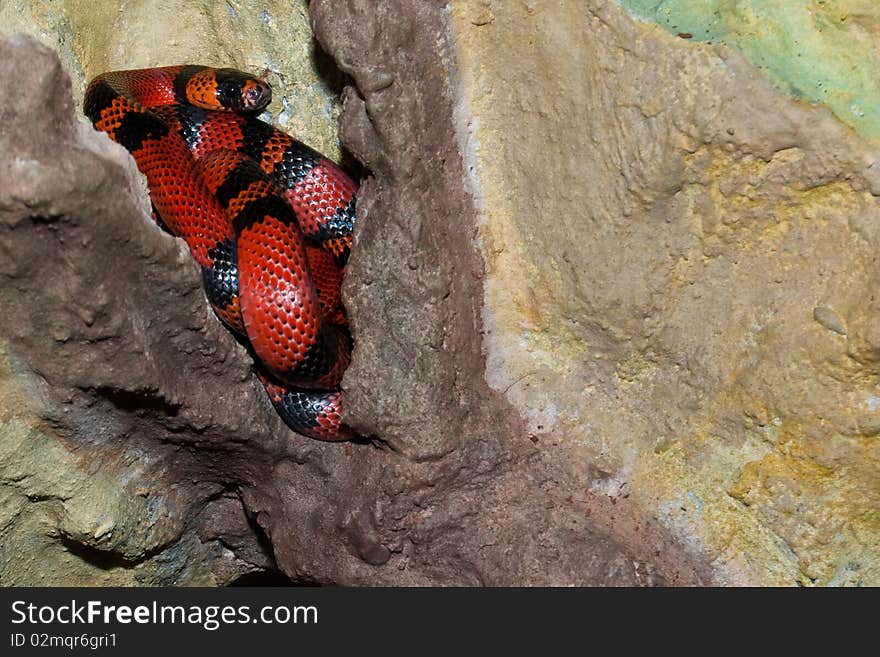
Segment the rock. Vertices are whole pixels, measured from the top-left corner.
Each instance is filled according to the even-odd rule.
[[[875,140],[880,139],[880,114],[876,110],[880,102],[880,88],[872,71],[880,69],[880,55],[875,47],[880,31],[880,15],[874,0],[825,0],[817,4],[804,0],[782,3],[772,0],[751,0],[731,6],[724,0],[706,0],[697,4],[686,0],[671,0],[661,3],[650,0],[620,0],[620,4],[641,18],[653,21],[680,38],[723,43],[734,46],[784,92],[798,98],[828,106],[840,120],[856,129],[860,134]]]
[[[440,321],[456,354],[423,384],[422,415],[410,418],[403,407],[382,424],[360,424],[398,451],[380,450],[370,445],[325,445],[295,436],[276,417],[251,373],[247,355],[211,314],[184,246],[152,224],[141,179],[125,151],[75,121],[69,84],[52,52],[25,37],[2,41],[2,80],[20,90],[13,108],[5,104],[0,226],[5,265],[0,334],[6,337],[10,363],[4,386],[12,402],[4,407],[4,494],[8,501],[0,575],[5,583],[225,583],[269,568],[282,571],[294,582],[361,584],[640,582],[633,553],[587,522],[578,538],[560,530],[574,521],[551,519],[560,513],[542,475],[533,472],[534,448],[526,440],[510,450],[503,443],[516,436],[517,422],[493,391],[480,381],[479,340],[465,312],[476,307],[473,295],[438,293],[437,282],[422,275],[413,290],[409,263],[388,298],[406,294],[425,307],[423,321]],[[406,353],[376,367],[387,378],[380,396],[359,388],[379,379],[353,380],[352,398],[368,395],[387,406],[412,394],[403,378],[388,387],[389,375],[410,369]],[[563,567],[536,568],[548,547],[568,541],[589,564],[560,561]],[[379,243],[357,255],[368,271],[394,261]],[[445,266],[450,286],[474,285],[474,271]],[[405,339],[419,342],[437,328],[412,322]],[[365,328],[358,349],[384,354]],[[441,262],[448,246],[432,240],[435,253],[424,252],[429,262]],[[429,418],[431,394],[439,394],[430,425],[418,427],[420,417]],[[447,297],[455,299],[454,313],[431,306]],[[652,568],[646,582],[675,577]],[[400,223],[374,222],[375,229],[394,230]],[[482,411],[469,416],[459,405],[469,403]],[[381,203],[366,196],[365,207],[381,208]],[[406,161],[392,149],[388,162]],[[446,392],[457,371],[460,383]],[[524,476],[534,483],[522,491]],[[389,186],[376,178],[376,190]],[[463,206],[464,196],[448,201]],[[459,556],[449,561],[450,545]]]
[[[417,507],[426,511],[396,521],[410,527],[416,546],[429,545],[445,563],[453,551],[468,567],[457,565],[465,580],[439,580],[486,584],[521,583],[532,584],[693,583],[709,579],[705,565],[680,551],[658,550],[668,535],[650,519],[632,517],[625,499],[614,509],[607,496],[595,495],[578,483],[580,465],[561,457],[554,440],[535,446],[515,409],[486,383],[481,304],[485,261],[474,239],[479,215],[470,190],[456,130],[457,102],[453,63],[456,47],[443,10],[429,3],[391,2],[378,7],[361,0],[342,3],[316,0],[309,5],[317,40],[359,87],[346,90],[340,126],[341,140],[373,174],[362,188],[358,206],[360,226],[343,290],[357,346],[344,382],[349,421],[420,464],[420,484],[407,486],[394,500],[429,486]],[[410,570],[413,558],[408,545],[404,553]],[[386,509],[383,526],[393,517]]]
[[[339,130],[343,144],[367,169],[358,204],[359,225],[344,292],[357,346],[343,384],[348,420],[374,440],[341,445],[322,444],[293,435],[272,413],[242,351],[205,306],[196,270],[181,245],[151,224],[142,181],[125,152],[79,124],[64,74],[52,54],[22,39],[3,41],[0,80],[21,92],[0,107],[6,129],[0,137],[0,330],[7,358],[0,374],[1,583],[228,583],[265,575],[279,582],[360,585],[872,584],[878,582],[877,545],[880,326],[875,302],[879,182],[876,146],[841,125],[828,110],[786,98],[734,49],[671,35],[636,21],[614,2],[546,3],[461,0],[448,8],[411,0],[312,0],[307,10],[324,55],[304,65],[305,74],[345,81]],[[105,44],[50,37],[77,82],[105,68],[171,63],[156,57],[205,52],[204,62],[237,65],[280,46],[256,2],[233,3],[249,30],[231,53],[220,51],[199,9],[184,1],[181,11],[195,12],[192,42],[172,42],[163,55],[140,43],[127,58],[119,48],[137,17],[68,11],[76,35],[110,23]],[[332,137],[334,112],[310,112]]]
[[[232,432],[249,423],[235,412],[268,412],[260,392],[251,384],[247,359],[206,311],[198,274],[182,244],[161,233],[151,221],[143,182],[126,151],[76,121],[69,80],[52,52],[25,36],[0,40],[0,78],[19,91],[0,108],[5,129],[0,140],[0,229],[4,263],[2,297],[5,310],[0,325],[8,361],[4,366],[3,443],[4,536],[0,566],[0,582],[23,584],[108,584],[217,583],[254,569],[249,562],[229,567],[230,556],[218,553],[219,543],[198,541],[200,515],[222,498],[226,478],[210,474],[232,446],[220,447],[215,426],[208,427],[195,399],[218,401],[218,390],[242,389],[225,403],[231,410],[225,431]],[[194,375],[225,380],[224,386],[211,391],[180,378]],[[194,471],[186,465],[196,444],[215,456],[202,458]],[[252,534],[250,550],[262,551]]]
[[[477,0],[454,3],[451,13],[459,111],[456,127],[480,213],[478,240],[486,271],[483,315],[488,382],[516,407],[541,445],[556,444],[560,461],[585,464],[576,488],[617,495],[618,487],[642,517],[655,518],[680,541],[711,562],[715,582],[729,584],[863,584],[880,582],[878,507],[880,503],[880,462],[875,438],[877,369],[876,252],[880,237],[876,145],[862,140],[825,110],[786,97],[732,49],[680,38],[634,21],[614,3],[507,3]],[[839,32],[837,48],[856,47],[851,57],[871,56]],[[609,474],[598,486],[586,464]]]

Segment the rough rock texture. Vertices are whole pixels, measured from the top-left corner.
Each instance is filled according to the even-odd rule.
[[[744,0],[732,3],[727,0],[663,0],[620,0],[620,4],[640,18],[653,21],[681,38],[724,43],[736,47],[748,60],[765,73],[785,92],[802,99],[827,105],[837,117],[868,138],[880,141],[880,47],[880,5],[874,0]]]
[[[576,486],[578,474],[551,450],[537,448],[511,407],[485,385],[481,338],[481,263],[473,242],[476,213],[463,184],[465,170],[457,147],[448,69],[453,47],[447,40],[446,15],[440,3],[314,0],[310,5],[316,37],[358,86],[347,89],[340,128],[341,140],[373,174],[359,196],[359,230],[346,281],[346,300],[357,348],[345,381],[350,422],[365,431],[374,432],[397,451],[424,465],[410,468],[407,487],[397,492],[398,481],[385,488],[397,505],[409,498],[417,508],[388,510],[383,514],[413,551],[434,541],[440,563],[468,583],[692,583],[704,580],[698,564],[661,549],[668,536],[649,520],[622,521],[618,527],[590,517],[595,507]],[[641,521],[644,536],[633,535]]]
[[[472,0],[453,3],[452,15],[460,74],[458,128],[481,209],[480,237],[486,265],[485,316],[488,381],[519,410],[542,445],[557,441],[568,463],[582,463],[583,488],[598,468],[606,479],[600,490],[625,492],[643,517],[653,517],[711,563],[718,583],[827,584],[880,584],[880,396],[880,338],[877,251],[880,240],[880,161],[875,147],[860,140],[826,110],[787,100],[733,50],[685,40],[634,21],[614,3],[600,0],[547,3]]]
[[[684,40],[635,21],[611,0],[529,1],[313,0],[308,6],[315,34],[326,53],[304,67],[309,76],[347,77],[339,135],[368,172],[359,200],[359,226],[344,293],[357,345],[344,385],[349,420],[375,440],[331,446],[295,436],[273,415],[241,349],[210,314],[183,246],[150,223],[142,183],[126,153],[76,121],[66,76],[51,53],[20,37],[0,45],[0,81],[19,92],[0,101],[0,332],[6,356],[0,374],[0,583],[221,583],[276,570],[296,583],[385,584],[878,584],[880,376],[876,299],[879,177],[876,152],[823,110],[788,101],[750,65],[729,49]],[[218,39],[241,49],[207,51],[202,61],[243,66],[285,40],[260,33],[266,2],[194,3],[131,2],[119,16],[76,1],[31,6],[76,84],[102,68],[176,62]],[[193,17],[192,42],[166,39],[158,20],[147,43],[129,33],[150,10]],[[234,12],[248,36],[229,42],[219,30]],[[84,36],[98,26],[107,33],[105,47]]]
[[[256,449],[245,449],[247,414],[267,414],[262,394],[251,382],[246,358],[206,311],[198,274],[181,244],[158,231],[149,218],[149,206],[129,155],[76,120],[69,80],[52,53],[24,36],[0,41],[0,79],[21,92],[0,107],[0,213],[3,315],[0,326],[10,364],[4,366],[2,407],[3,535],[0,551],[0,582],[23,584],[211,583],[272,564],[253,529],[237,554],[226,547],[247,520],[223,464],[237,450],[257,462]],[[224,429],[207,418],[199,406],[219,401],[235,410]],[[217,508],[226,509],[226,529],[215,528],[210,518]],[[233,432],[239,442],[223,439]]]
[[[1,583],[224,583],[249,572],[276,568],[295,582],[370,584],[647,584],[708,582],[708,571],[667,549],[671,539],[658,525],[644,524],[644,537],[634,539],[594,518],[583,494],[572,495],[573,471],[531,443],[509,405],[483,383],[479,333],[479,261],[471,240],[475,215],[459,183],[462,178],[441,57],[443,17],[438,8],[389,3],[398,27],[383,36],[395,57],[383,60],[394,85],[371,60],[339,46],[358,20],[363,36],[376,33],[360,4],[335,16],[318,2],[312,4],[318,33],[359,84],[365,103],[349,91],[344,135],[373,172],[360,205],[363,226],[347,290],[358,345],[353,371],[346,379],[354,423],[384,440],[373,444],[322,444],[295,436],[275,416],[250,372],[247,357],[206,308],[195,269],[180,243],[151,225],[141,181],[124,151],[76,121],[69,83],[51,52],[22,37],[2,41],[0,79],[20,92],[0,108],[0,244],[3,250],[0,329],[11,362],[3,378],[2,482],[4,519],[0,571]],[[429,97],[439,116],[425,120],[421,99]],[[413,149],[413,140],[424,140],[427,150]]]

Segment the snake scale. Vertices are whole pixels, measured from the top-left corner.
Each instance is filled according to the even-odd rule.
[[[156,220],[172,234],[183,239],[201,269],[205,295],[218,317],[252,353],[257,374],[277,412],[294,431],[319,440],[347,440],[355,433],[341,422],[340,379],[350,359],[352,343],[341,301],[341,281],[352,243],[357,183],[334,162],[256,117],[271,101],[271,88],[263,80],[233,69],[186,65],[107,72],[90,81],[85,95],[84,112],[96,128],[129,150],[147,181]]]

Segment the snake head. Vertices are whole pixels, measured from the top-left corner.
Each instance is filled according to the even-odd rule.
[[[229,110],[245,113],[258,113],[264,110],[271,100],[271,88],[267,82],[234,69],[224,69],[216,69],[216,101],[222,107]]]

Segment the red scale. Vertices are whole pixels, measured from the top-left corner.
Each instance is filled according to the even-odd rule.
[[[196,261],[208,273],[215,264],[210,256],[232,239],[235,244],[238,292],[214,310],[230,328],[243,332],[258,360],[258,374],[277,410],[293,429],[321,440],[345,440],[354,435],[341,421],[339,382],[351,355],[340,291],[343,273],[334,257],[350,247],[350,234],[326,242],[323,247],[307,243],[302,234],[317,235],[340,207],[344,209],[356,193],[356,185],[339,167],[322,157],[292,188],[280,191],[269,175],[290,147],[308,149],[251,116],[268,104],[270,90],[264,82],[229,69],[181,66],[107,73],[90,82],[84,108],[96,127],[129,148],[147,181],[157,213],[172,232],[186,241]],[[258,162],[244,154],[248,132],[268,136]],[[207,110],[179,114],[198,117],[199,125],[182,124],[177,112],[182,100]],[[221,187],[226,205],[216,196]]]

